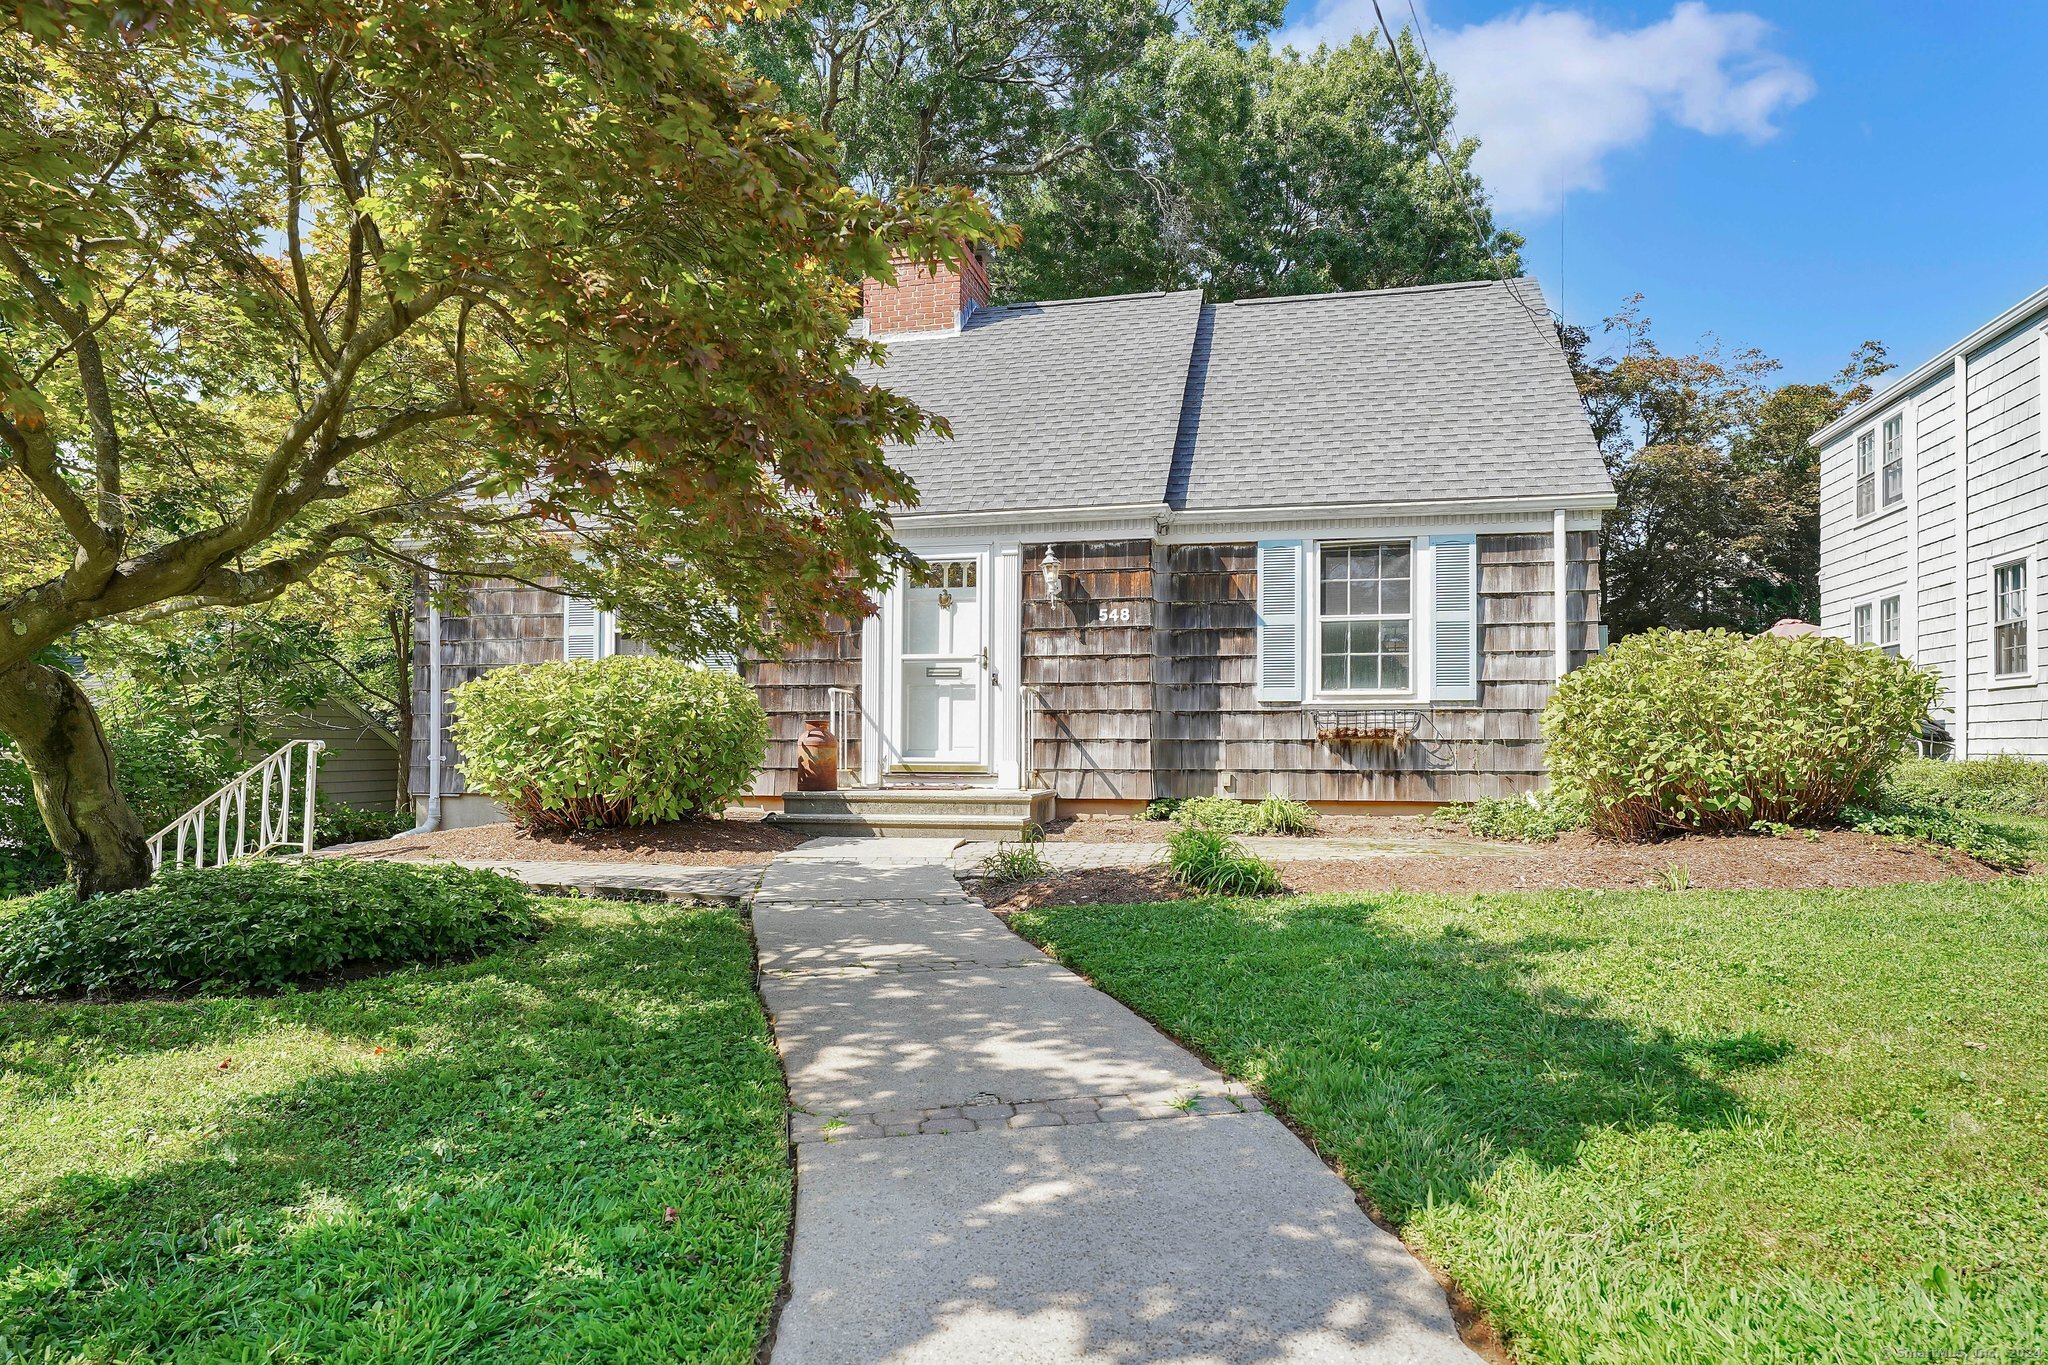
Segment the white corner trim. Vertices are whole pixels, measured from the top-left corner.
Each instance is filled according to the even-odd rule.
[[[1553,611],[1555,624],[1554,665],[1557,679],[1562,680],[1570,669],[1570,648],[1568,602],[1568,544],[1567,509],[1560,507],[1553,512],[1552,544],[1554,563]]]

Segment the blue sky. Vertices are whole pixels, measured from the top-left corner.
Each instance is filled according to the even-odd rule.
[[[1666,349],[1690,349],[1705,332],[1780,357],[1785,380],[1827,377],[1864,338],[1881,339],[1902,368],[1918,363],[2048,281],[2048,1],[1906,2],[1902,0],[1511,5],[1492,0],[1417,0],[1432,52],[1460,85],[1460,129],[1485,141],[1481,165],[1505,223],[1529,237],[1524,260],[1567,319],[1592,326],[1637,291]],[[1341,38],[1373,23],[1371,0],[1291,0],[1287,36]],[[1380,0],[1393,24],[1408,17],[1408,0]]]

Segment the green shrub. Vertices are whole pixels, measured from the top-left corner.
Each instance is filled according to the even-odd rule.
[[[2029,843],[2014,833],[1964,813],[1942,807],[1887,800],[1875,807],[1848,806],[1841,813],[1842,822],[1857,832],[1922,841],[1956,849],[1986,865],[2007,872],[2024,872],[2029,866]]]
[[[1281,884],[1278,869],[1244,850],[1228,833],[1216,829],[1189,827],[1176,830],[1169,840],[1169,869],[1176,880],[1194,889],[1222,895],[1259,895],[1277,891]]]
[[[1227,833],[1249,833],[1251,828],[1253,809],[1249,803],[1220,795],[1182,799],[1173,813],[1172,819],[1184,829],[1213,831]]]
[[[499,668],[456,688],[454,734],[469,787],[498,801],[523,830],[561,832],[667,821],[716,812],[745,791],[763,761],[769,731],[766,716],[749,686],[737,676],[655,656],[615,656],[604,660]]]
[[[1159,798],[1150,801],[1136,817],[1140,821],[1165,821],[1173,818],[1184,802],[1185,798]]]
[[[0,992],[33,995],[83,991],[171,989],[195,984],[280,985],[358,962],[397,963],[434,960],[489,951],[536,932],[537,922],[526,889],[499,873],[452,867],[335,859],[285,860],[251,859],[213,868],[169,871],[141,889],[79,902],[63,887],[14,903],[0,912]]]
[[[416,822],[411,813],[393,810],[362,809],[318,798],[316,802],[315,819],[315,846],[322,848],[345,844],[390,839],[415,827]]]
[[[1560,683],[1542,718],[1547,757],[1556,783],[1584,791],[1593,828],[1610,837],[1641,839],[1672,831],[1739,832],[1762,820],[1796,824],[1830,824],[1849,801],[1874,790],[1917,735],[1939,684],[1912,663],[1830,637],[1747,637],[1720,630],[1689,632],[1655,630],[1622,641]]]
[[[2048,815],[2048,764],[2006,753],[1982,759],[1959,761],[1911,758],[1900,763],[1883,784],[1887,798],[1910,804],[2009,814]]]
[[[1483,798],[1472,803],[1442,807],[1430,817],[1437,822],[1460,824],[1478,837],[1526,842],[1549,842],[1568,831],[1585,827],[1589,821],[1588,806],[1582,793],[1555,785],[1522,797]]]

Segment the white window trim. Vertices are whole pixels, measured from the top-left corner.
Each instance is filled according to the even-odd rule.
[[[1905,615],[1908,589],[1898,588],[1878,592],[1851,602],[1847,639],[1860,647],[1883,649],[1886,643],[1883,637],[1883,605],[1885,601],[1896,599],[1899,605],[1898,636],[1891,643],[1899,649],[1896,657],[1911,658],[1905,647],[1907,632]],[[1856,639],[1858,613],[1868,611],[1870,615],[1870,639],[1860,641]]]
[[[1913,502],[1913,482],[1916,463],[1913,423],[1909,419],[1908,405],[1902,404],[1851,433],[1848,443],[1852,523],[1859,527],[1876,523],[1911,506]],[[1884,502],[1884,427],[1895,418],[1900,423],[1901,493],[1898,499],[1889,503]],[[1857,502],[1860,483],[1860,445],[1866,434],[1872,441],[1874,458],[1873,473],[1874,488],[1873,511],[1861,513]]]
[[[2040,672],[2041,616],[2040,595],[2036,569],[2036,552],[2030,551],[1988,559],[1985,571],[1986,597],[1986,688],[1992,691],[2035,687]],[[1997,572],[2015,564],[2024,566],[2026,599],[2021,620],[2027,627],[2028,661],[2025,671],[2015,674],[1997,673]]]
[[[1308,671],[1305,704],[1353,704],[1369,701],[1423,701],[1428,689],[1425,667],[1433,669],[1433,661],[1427,657],[1422,643],[1433,624],[1425,604],[1424,592],[1433,593],[1432,576],[1425,572],[1426,541],[1416,536],[1360,534],[1308,542],[1308,563],[1303,574],[1307,639],[1304,653]],[[1388,545],[1406,542],[1410,556],[1410,607],[1406,617],[1410,633],[1409,663],[1410,684],[1403,689],[1329,690],[1322,687],[1322,598],[1321,557],[1323,550],[1365,545]],[[1389,616],[1379,619],[1392,620],[1400,618]]]

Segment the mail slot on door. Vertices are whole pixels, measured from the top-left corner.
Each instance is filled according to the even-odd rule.
[[[925,670],[926,677],[937,679],[959,679],[962,675],[962,670],[960,666],[928,666]]]

